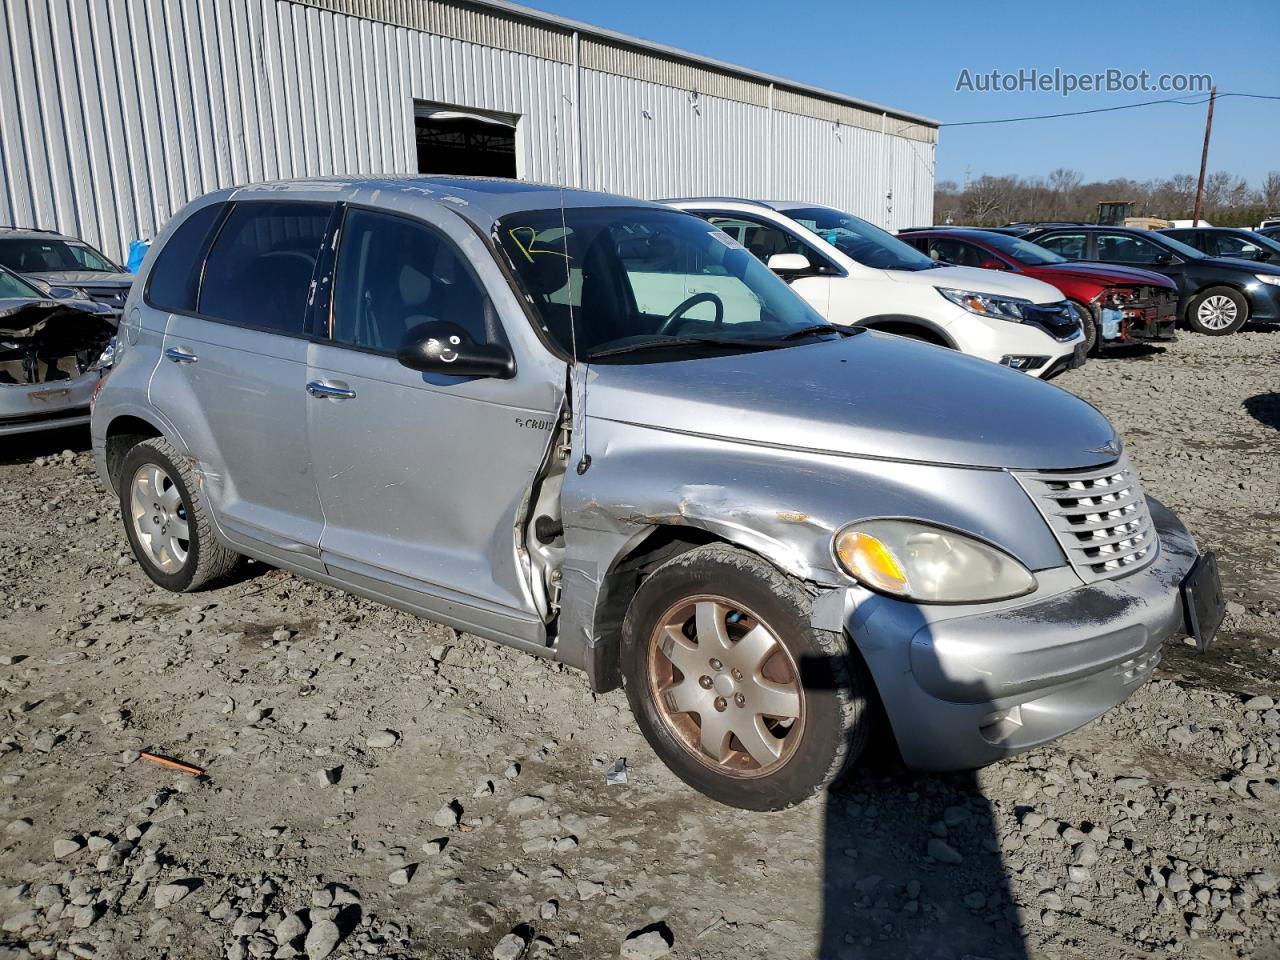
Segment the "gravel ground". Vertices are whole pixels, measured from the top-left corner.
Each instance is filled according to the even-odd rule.
[[[1220,557],[1232,605],[1218,645],[1207,657],[1171,644],[1156,681],[1109,715],[1055,744],[970,775],[913,777],[884,757],[868,764],[826,799],[781,814],[747,814],[719,807],[684,788],[648,752],[618,692],[595,698],[578,674],[259,566],[220,591],[177,597],[153,588],[128,555],[113,500],[96,488],[82,433],[4,441],[0,451],[0,941],[0,957],[241,957],[600,958],[1132,958],[1154,956],[1280,958],[1280,661],[1280,532],[1277,528],[1280,330],[1213,339],[1186,335],[1174,346],[1095,361],[1059,380],[1116,420],[1147,483]],[[207,771],[198,779],[138,757],[141,750],[179,758]],[[629,759],[629,783],[607,784],[605,770],[618,756]]]

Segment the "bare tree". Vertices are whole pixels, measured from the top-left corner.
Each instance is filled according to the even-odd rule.
[[[1260,189],[1261,203],[1266,210],[1271,213],[1280,212],[1280,171],[1272,171],[1267,174]]]
[[[1076,171],[1065,168],[1057,168],[1049,173],[1048,178],[1051,194],[1050,219],[1063,215],[1058,212],[1066,209],[1071,205],[1075,192],[1083,181],[1083,176]]]

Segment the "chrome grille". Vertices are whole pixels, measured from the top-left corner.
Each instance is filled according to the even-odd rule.
[[[1086,471],[1067,471],[1016,473],[1016,477],[1031,497],[1055,534],[1072,566],[1083,579],[1089,582],[1122,575],[1137,569],[1153,560],[1158,549],[1158,540],[1138,477],[1126,456],[1111,465]]]

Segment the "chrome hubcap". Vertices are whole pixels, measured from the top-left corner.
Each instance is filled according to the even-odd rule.
[[[130,487],[130,517],[137,540],[148,560],[161,571],[170,574],[178,572],[186,563],[190,547],[187,511],[179,490],[165,470],[154,464],[146,464],[139,468],[133,477]]]
[[[677,603],[660,619],[650,642],[649,677],[651,691],[664,723],[682,745],[701,762],[729,775],[751,777],[773,772],[790,759],[801,736],[804,716],[804,695],[793,660],[772,629],[750,611],[721,596],[697,596]]]
[[[1237,317],[1237,305],[1231,298],[1224,295],[1215,295],[1205,299],[1197,309],[1197,318],[1202,325],[1210,329],[1223,329],[1234,323]]]

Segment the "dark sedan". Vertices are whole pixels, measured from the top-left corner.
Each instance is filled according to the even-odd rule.
[[[1139,228],[1082,226],[1042,228],[1025,236],[1026,240],[1048,248],[1068,259],[1107,263],[1149,270],[1166,275],[1179,286],[1183,322],[1195,331],[1209,335],[1233,334],[1251,319],[1266,322],[1280,322],[1280,265],[1234,258],[1212,257],[1163,233]]]
[[[1171,228],[1157,231],[1191,246],[1212,257],[1227,257],[1262,262],[1280,263],[1280,238],[1264,235],[1245,228],[1211,227],[1194,228]]]

